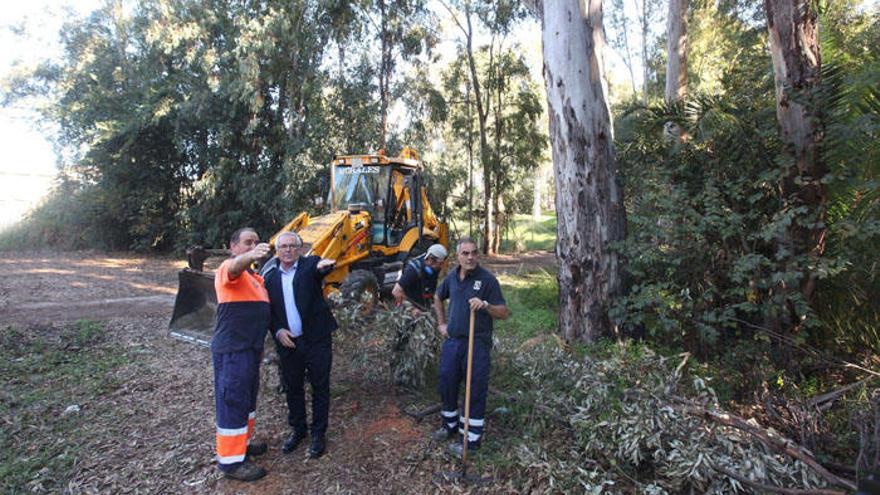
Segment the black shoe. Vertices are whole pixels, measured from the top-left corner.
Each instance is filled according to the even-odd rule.
[[[268,451],[268,447],[266,442],[252,442],[247,446],[246,455],[249,456],[259,456],[264,454]]]
[[[311,444],[308,450],[308,456],[313,459],[317,459],[323,455],[326,449],[325,438],[322,436],[312,438]]]
[[[454,429],[451,430],[441,426],[441,427],[431,433],[431,439],[436,442],[441,442],[450,439],[456,433]]]
[[[229,471],[223,473],[225,477],[242,481],[254,481],[263,477],[267,474],[265,469],[255,464],[246,461]]]
[[[293,432],[289,437],[284,443],[282,447],[282,453],[290,453],[294,451],[301,443],[306,437],[305,433]]]

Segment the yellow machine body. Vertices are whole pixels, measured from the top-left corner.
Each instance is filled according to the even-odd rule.
[[[430,245],[438,243],[448,248],[448,226],[435,215],[427,197],[421,163],[415,150],[407,147],[396,157],[388,157],[381,153],[373,154],[337,156],[331,164],[329,200],[330,212],[319,216],[312,216],[305,212],[300,213],[270,238],[270,245],[283,232],[296,231],[304,241],[303,255],[313,254],[336,261],[335,269],[324,278],[325,296],[334,291],[372,290],[376,293],[388,292],[396,281],[405,261],[424,252]],[[216,295],[213,291],[213,274],[200,269],[204,258],[194,264],[191,253],[190,267],[180,272],[180,284],[171,323],[172,335],[204,343],[212,332]],[[263,266],[264,271],[278,261],[274,258]]]

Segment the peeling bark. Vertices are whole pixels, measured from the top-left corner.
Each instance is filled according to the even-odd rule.
[[[625,238],[625,215],[622,192],[618,183],[610,113],[607,102],[607,88],[603,70],[604,31],[602,21],[602,4],[600,0],[545,0],[541,6],[544,67],[556,187],[558,280],[559,286],[559,330],[567,340],[592,341],[615,330],[608,314],[612,299],[620,293],[621,285],[620,261],[610,245]]]
[[[821,182],[829,171],[821,158],[820,148],[823,135],[820,111],[815,104],[797,102],[790,99],[790,91],[808,91],[820,84],[821,62],[818,34],[817,13],[810,0],[764,0],[768,24],[770,51],[774,69],[778,120],[781,140],[792,162],[786,164],[781,183],[781,189],[787,210],[804,206],[812,217],[807,221],[793,221],[780,240],[780,248],[789,254],[789,258],[805,254],[818,259],[823,253],[825,246],[825,225],[828,195],[826,186]],[[815,293],[816,275],[804,268],[800,287],[778,287],[787,308],[782,313],[782,321],[778,325],[792,329],[798,325],[788,294],[799,290],[808,303],[812,303]],[[796,269],[790,261],[789,269]]]

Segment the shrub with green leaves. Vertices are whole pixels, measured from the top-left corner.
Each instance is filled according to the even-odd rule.
[[[695,96],[682,105],[636,106],[622,120],[626,138],[617,143],[627,201],[628,237],[619,248],[626,258],[631,284],[630,292],[613,308],[613,316],[627,328],[664,344],[683,347],[704,357],[716,354],[738,339],[770,334],[765,329],[793,313],[793,341],[850,353],[880,352],[880,336],[877,332],[880,302],[870,295],[880,290],[880,268],[873,260],[880,247],[880,195],[876,179],[880,142],[880,92],[877,88],[880,61],[874,59],[856,75],[830,63],[824,67],[822,86],[810,94],[792,92],[791,98],[808,100],[824,109],[822,158],[829,167],[827,214],[782,197],[779,185],[791,162],[780,145],[772,98],[754,100],[733,96]],[[824,253],[817,257],[781,242],[791,225],[809,226],[821,221],[827,226]],[[682,142],[662,138],[662,128],[671,121],[687,130],[688,139]],[[807,300],[797,288],[802,287],[808,274],[819,282],[813,300]]]

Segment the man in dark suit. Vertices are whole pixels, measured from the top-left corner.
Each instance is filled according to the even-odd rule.
[[[301,257],[302,239],[295,232],[284,232],[275,239],[275,247],[278,264],[267,271],[264,276],[271,307],[271,330],[274,336],[281,362],[289,411],[288,422],[294,431],[285,442],[282,449],[284,453],[291,453],[306,437],[308,432],[305,407],[304,380],[307,375],[312,388],[312,408],[311,443],[307,454],[314,459],[319,457],[325,452],[330,396],[330,374],[332,358],[332,333],[338,326],[323,296],[322,280],[333,268],[335,261],[314,256]]]

